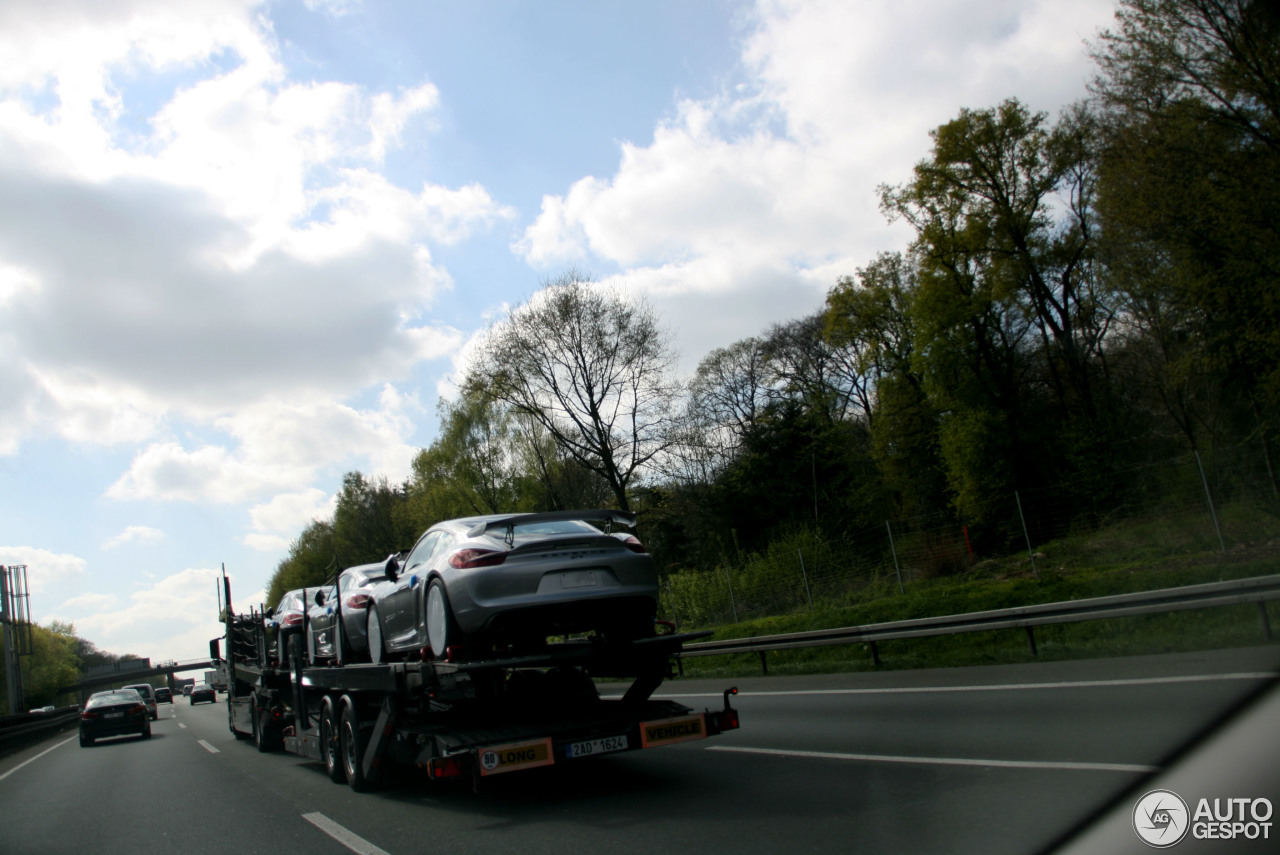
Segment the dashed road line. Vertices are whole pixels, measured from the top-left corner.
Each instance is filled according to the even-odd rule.
[[[197,742],[201,745],[208,751],[213,754],[220,753],[220,749],[215,747],[203,739],[198,739]]]
[[[329,836],[359,855],[389,855],[389,853],[355,834],[344,827],[318,812],[302,814],[304,818]]]

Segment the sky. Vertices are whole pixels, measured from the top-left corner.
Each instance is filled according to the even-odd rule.
[[[568,268],[617,285],[658,312],[689,374],[709,351],[819,310],[827,290],[884,251],[904,249],[911,235],[880,213],[876,187],[905,182],[930,149],[929,131],[959,114],[1013,97],[1050,116],[1084,96],[1092,70],[1085,43],[1113,21],[1113,0],[717,0],[432,2],[428,0],[11,0],[0,5],[0,493],[0,565],[26,564],[35,622],[65,621],[104,651],[163,659],[199,658],[218,634],[215,580],[225,565],[237,610],[258,603],[291,542],[312,519],[328,517],[345,471],[404,481],[414,454],[437,436],[437,403],[465,364],[468,342]]]

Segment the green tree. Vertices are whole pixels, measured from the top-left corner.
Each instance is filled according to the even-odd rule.
[[[565,456],[599,477],[610,487],[614,503],[623,510],[630,509],[629,489],[675,441],[677,388],[671,372],[674,355],[655,314],[643,304],[571,272],[549,284],[491,328],[462,384],[509,406],[545,432]]]

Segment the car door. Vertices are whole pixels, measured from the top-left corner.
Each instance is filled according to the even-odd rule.
[[[395,581],[382,591],[377,604],[382,621],[385,643],[388,649],[407,649],[417,645],[417,614],[415,593],[429,565],[429,559],[444,532],[435,531],[427,534],[413,549]]]

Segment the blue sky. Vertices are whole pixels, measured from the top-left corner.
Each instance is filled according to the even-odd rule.
[[[0,380],[0,563],[28,565],[36,621],[65,620],[105,650],[162,658],[197,657],[215,634],[214,577],[225,562],[240,603],[257,602],[290,542],[312,518],[326,516],[346,470],[400,479],[437,430],[436,404],[486,325],[570,265],[619,285],[663,316],[689,373],[707,352],[819,308],[827,288],[908,237],[879,214],[876,185],[903,182],[929,149],[928,131],[967,107],[988,107],[1011,95],[1049,114],[1083,96],[1090,69],[1083,43],[1111,21],[1110,1],[1016,0],[989,3],[785,0],[678,2],[411,2],[202,0],[14,2],[0,12]]]

